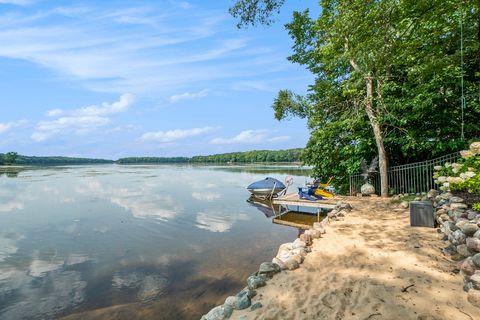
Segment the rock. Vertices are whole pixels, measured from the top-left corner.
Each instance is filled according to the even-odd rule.
[[[475,238],[480,239],[480,230],[479,230],[476,232],[475,233],[473,236]]]
[[[316,239],[321,237],[322,232],[320,230],[314,229],[310,229],[310,234],[313,239]],[[324,230],[323,227],[321,230],[325,231]]]
[[[290,251],[289,250],[285,250],[281,249],[282,250],[279,250],[276,256],[276,258],[282,261],[284,261],[290,257],[291,255]]]
[[[391,201],[394,201],[392,202],[400,200],[400,196],[399,195],[394,195],[391,199]]]
[[[436,213],[437,216],[441,216],[443,214],[447,214],[447,210],[446,210],[442,208],[441,208],[437,210]]]
[[[422,199],[422,198],[418,196],[419,197],[415,197],[414,200],[415,201],[421,201]]]
[[[306,247],[306,243],[298,238],[293,242],[292,248],[293,246],[293,249],[302,248]]]
[[[306,233],[302,234],[301,233],[300,237],[299,237],[301,241],[305,242],[307,246],[311,245],[312,243],[312,236],[309,234],[304,234]]]
[[[427,197],[432,199],[437,197],[439,193],[438,192],[437,190],[433,189],[432,189],[427,193]]]
[[[456,228],[462,231],[463,233],[463,228],[468,222],[468,220],[460,219],[455,223]]]
[[[223,320],[228,319],[231,315],[233,311],[232,307],[228,305],[222,305],[214,308],[210,310],[207,314],[202,317],[202,320]]]
[[[446,193],[443,193],[439,196],[443,199],[446,200],[450,199],[453,195],[449,192],[444,192]]]
[[[469,279],[472,284],[474,289],[480,290],[480,272],[478,272],[474,274]]]
[[[466,244],[462,244],[457,246],[457,252],[463,257],[469,257],[471,254],[468,249]]]
[[[462,229],[463,233],[468,237],[470,237],[472,236],[480,229],[476,224],[472,223],[465,223]]]
[[[261,302],[257,302],[251,306],[250,310],[253,311],[257,309],[262,308],[263,306]]]
[[[472,282],[471,282],[466,278],[464,278],[464,282],[463,289],[466,293],[467,292],[473,288],[473,286]]]
[[[302,258],[304,257],[298,254],[294,254],[290,259],[292,259],[296,260],[299,264],[303,263],[304,258]]]
[[[470,220],[474,220],[476,218],[477,214],[475,211],[467,211],[467,219]]]
[[[281,259],[275,257],[275,258],[272,259],[272,263],[273,263],[277,264],[280,268],[282,270],[286,270],[286,268],[282,260],[279,260]]]
[[[228,305],[232,307],[233,308],[234,308],[236,304],[237,298],[236,296],[230,296],[228,297],[227,297],[224,303],[224,305]]]
[[[461,198],[456,196],[452,196],[450,199],[450,203],[463,203],[464,201],[465,200]]]
[[[405,209],[409,208],[409,202],[405,201],[402,201],[399,206],[401,207],[399,208],[403,208]]]
[[[459,268],[464,274],[469,276],[475,273],[476,269],[476,267],[473,262],[473,258],[469,257],[468,258],[460,262],[458,266]]]
[[[277,273],[281,271],[280,267],[277,264],[269,262],[264,262],[260,265],[258,274],[264,274],[269,277],[270,277]]]
[[[459,230],[457,230],[451,234],[452,238],[452,240],[451,240],[453,244],[458,245],[466,243],[466,238],[465,234],[461,231]],[[449,239],[450,241],[450,238]]]
[[[248,289],[253,290],[266,285],[266,276],[262,274],[263,275],[253,275],[247,278],[247,283]]]
[[[472,262],[476,267],[480,269],[480,253],[478,253],[474,255],[471,258]]]
[[[285,244],[281,244],[279,247],[279,251],[284,250],[292,250],[293,248],[293,243],[283,243]]]
[[[421,201],[427,201],[430,199],[426,196],[423,196],[421,199]]]
[[[286,267],[286,269],[291,270],[297,269],[299,266],[299,264],[296,259],[290,258],[284,262]]]
[[[462,203],[452,203],[450,204],[450,208],[451,210],[460,209],[466,209],[469,207],[466,204]]]
[[[468,248],[469,249],[476,252],[480,252],[480,239],[470,237],[466,239],[466,245]]]
[[[440,217],[441,220],[444,221],[448,221],[450,217],[446,214],[442,214]]]
[[[340,209],[343,210],[348,211],[352,210],[352,206],[348,203],[341,203],[339,206]]]
[[[480,290],[472,289],[471,288],[468,292],[467,299],[469,302],[477,307],[480,307]]]
[[[307,250],[306,252],[305,248],[299,248],[291,250],[291,255],[302,255],[300,256],[305,257],[307,254]]]
[[[328,212],[327,216],[329,217],[327,218],[332,218],[336,217],[336,210],[331,210],[333,211]]]
[[[344,211],[340,211],[337,215],[337,217],[344,217],[345,216]]]
[[[235,305],[235,309],[240,310],[246,309],[246,308],[250,307],[251,303],[251,300],[247,291],[241,291],[237,296],[236,304]]]

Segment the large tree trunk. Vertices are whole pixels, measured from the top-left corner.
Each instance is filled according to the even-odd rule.
[[[365,110],[367,114],[373,130],[376,143],[378,151],[379,163],[379,167],[381,186],[381,197],[388,197],[388,171],[387,156],[383,142],[383,138],[379,123],[375,113],[373,109],[373,78],[369,76],[365,77],[367,90],[367,100],[365,106]]]

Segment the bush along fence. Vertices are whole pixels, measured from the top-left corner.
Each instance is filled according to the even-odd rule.
[[[434,180],[433,175],[435,171],[434,167],[440,166],[446,163],[457,161],[460,157],[460,153],[457,152],[430,160],[415,163],[396,166],[391,167],[388,172],[388,178],[390,194],[413,194],[427,192],[432,189],[440,190],[440,186],[435,183]],[[364,177],[360,174],[350,176],[350,194],[354,195],[360,192],[361,185],[364,183]],[[380,191],[380,181],[379,174],[377,173],[370,177],[370,183],[374,186],[377,193]]]

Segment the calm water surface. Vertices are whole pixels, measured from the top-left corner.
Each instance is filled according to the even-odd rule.
[[[271,219],[246,201],[249,195],[244,186],[267,175],[283,179],[286,174],[294,175],[296,185],[303,184],[308,171],[300,171],[293,167],[240,167],[172,166],[102,166],[63,167],[16,171],[11,169],[0,176],[0,319],[197,319],[212,307],[223,302],[226,297],[244,287],[246,278],[260,263],[271,259],[280,243],[293,240],[298,234],[298,229],[273,224]]]

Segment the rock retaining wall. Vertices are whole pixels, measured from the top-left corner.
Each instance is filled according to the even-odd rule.
[[[351,204],[339,201],[336,205],[321,222],[315,222],[311,228],[307,230],[291,243],[285,243],[280,246],[276,255],[271,262],[263,262],[260,266],[257,272],[247,278],[247,286],[236,295],[227,297],[224,304],[213,308],[206,314],[201,317],[201,320],[222,320],[229,319],[232,314],[234,309],[240,310],[250,308],[252,311],[262,307],[262,304],[258,302],[252,305],[251,300],[256,294],[255,289],[267,285],[269,279],[278,273],[299,268],[307,254],[311,251],[310,247],[315,239],[321,238],[326,232],[325,227],[329,222],[341,219],[352,209]]]
[[[441,239],[445,241],[448,246],[442,251],[450,256],[454,261],[458,261],[458,268],[465,279],[463,288],[468,294],[468,301],[474,305],[480,308],[480,213],[470,208],[464,203],[464,199],[454,196],[450,192],[446,192],[439,194],[434,189],[428,193],[428,197],[432,202],[435,208],[436,220],[439,225],[439,232]]]

